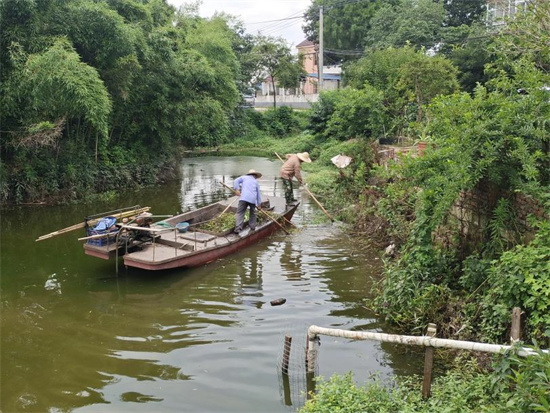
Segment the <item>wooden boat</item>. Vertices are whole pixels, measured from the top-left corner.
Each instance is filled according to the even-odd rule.
[[[289,224],[299,204],[287,206],[284,197],[268,196],[262,195],[262,213],[258,213],[258,222],[255,231],[251,231],[246,222],[243,230],[238,234],[234,233],[232,228],[220,233],[212,232],[201,228],[201,224],[211,221],[225,212],[235,215],[238,202],[235,196],[195,210],[181,214],[147,226],[142,226],[137,222],[126,224],[118,224],[107,234],[89,237],[84,245],[85,254],[105,259],[123,255],[124,265],[149,270],[162,270],[176,268],[199,266],[231,254],[255,243],[279,230],[284,230],[285,224]],[[185,228],[181,228],[183,223],[187,223]]]

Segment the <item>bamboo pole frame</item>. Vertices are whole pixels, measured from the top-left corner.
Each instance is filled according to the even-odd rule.
[[[307,352],[306,363],[308,373],[314,372],[318,351],[317,346],[318,336],[321,335],[346,338],[356,340],[372,340],[382,342],[440,348],[444,348],[492,353],[499,353],[511,349],[512,345],[503,345],[465,341],[438,338],[429,336],[411,336],[361,331],[353,331],[320,327],[312,324],[308,329]],[[518,356],[525,357],[539,354],[528,347],[521,347],[518,352]],[[549,350],[541,350],[546,354]]]
[[[138,215],[151,209],[150,207],[144,207],[137,209],[123,212],[96,218],[88,221],[88,225],[95,225],[101,219],[110,216],[114,217],[118,219],[128,217],[135,215]],[[51,233],[40,236],[35,241],[42,241],[53,237],[59,235],[79,229],[85,228],[87,222],[83,222],[53,232]]]

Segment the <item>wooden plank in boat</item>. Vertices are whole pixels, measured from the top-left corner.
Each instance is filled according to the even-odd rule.
[[[178,236],[181,238],[192,241],[203,242],[208,242],[218,237],[214,236],[216,235],[207,234],[199,232],[193,232],[189,233],[186,233]]]

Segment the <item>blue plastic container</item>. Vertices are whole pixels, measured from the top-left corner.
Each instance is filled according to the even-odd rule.
[[[189,223],[187,222],[181,222],[177,224],[176,227],[180,233],[184,233],[188,231],[189,225]]]

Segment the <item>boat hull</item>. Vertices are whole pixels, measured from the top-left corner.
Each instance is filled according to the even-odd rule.
[[[178,268],[186,268],[200,266],[224,257],[241,250],[280,230],[280,226],[276,222],[272,222],[255,231],[244,230],[248,233],[244,236],[236,235],[232,235],[230,240],[224,245],[204,249],[187,253],[168,259],[163,259],[156,261],[139,259],[133,254],[124,255],[124,266],[156,271]],[[298,206],[297,204],[285,212],[284,217],[287,221],[291,220]],[[281,222],[277,221],[280,225],[284,225],[285,221],[279,218]]]

